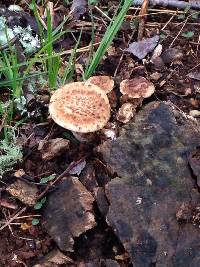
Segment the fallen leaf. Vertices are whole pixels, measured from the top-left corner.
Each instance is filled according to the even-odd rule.
[[[79,19],[81,15],[82,15],[86,12],[87,8],[86,9],[87,5],[87,1],[85,0],[73,0],[71,8],[71,13],[72,11],[73,16],[75,19]]]
[[[190,31],[182,33],[182,36],[188,39],[192,38],[194,36],[194,32]]]
[[[32,221],[32,225],[34,225],[34,226],[39,224],[40,221],[36,218],[35,217]]]
[[[188,74],[187,75],[188,77],[192,79],[199,80],[200,82],[200,72],[198,71],[194,71],[196,72],[191,72]]]
[[[69,174],[74,175],[80,175],[80,174],[85,167],[86,165],[86,161],[85,160],[81,160],[79,163],[75,164],[75,165],[69,172]],[[71,164],[73,164],[72,162]]]
[[[141,59],[145,58],[145,57],[148,53],[152,52],[157,45],[159,41],[159,37],[160,36],[156,35],[153,37],[144,39],[144,40],[136,42],[131,43],[127,49],[125,51],[129,52],[136,56],[137,58]]]

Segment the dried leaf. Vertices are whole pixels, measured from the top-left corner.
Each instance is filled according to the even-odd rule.
[[[73,0],[72,6],[71,7],[71,11],[72,13],[74,18],[78,20],[82,14],[83,15],[86,12],[87,8],[86,9],[87,5],[87,1],[85,0]]]
[[[190,72],[187,76],[192,79],[199,80],[200,82],[200,72],[198,71],[194,71],[196,72]]]
[[[194,36],[194,32],[190,31],[182,33],[182,36],[188,39],[192,38]]]
[[[137,58],[141,59],[145,58],[145,57],[148,53],[152,52],[157,45],[159,40],[159,36],[157,35],[156,35],[153,37],[144,39],[144,40],[136,42],[131,43],[127,49],[125,51],[129,52],[136,56]]]
[[[85,167],[86,165],[86,161],[85,160],[81,160],[78,164],[74,164],[76,165],[70,170],[69,174],[74,175],[80,175],[80,174]]]

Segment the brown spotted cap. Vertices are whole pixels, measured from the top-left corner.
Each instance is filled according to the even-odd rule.
[[[59,125],[66,129],[76,132],[84,133],[93,132],[103,128],[109,120],[110,116],[110,108],[109,101],[105,92],[101,90],[97,85],[90,84],[83,82],[75,82],[66,85],[56,91],[52,96],[50,100],[49,109],[50,114],[53,120]]]
[[[102,89],[106,94],[110,92],[114,87],[114,81],[112,77],[110,76],[93,76],[91,77],[85,82],[88,83],[96,85]]]
[[[143,77],[139,77],[129,80],[123,80],[120,84],[120,91],[123,95],[127,95],[130,98],[147,98],[151,96],[154,93],[155,89],[154,84],[149,81]]]

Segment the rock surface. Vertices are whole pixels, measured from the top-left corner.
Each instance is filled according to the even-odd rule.
[[[166,267],[195,267],[200,266],[200,230],[198,226],[193,225],[192,216],[189,215],[188,208],[195,209],[200,205],[200,196],[196,188],[195,180],[192,177],[191,171],[188,165],[188,156],[200,143],[200,134],[194,125],[190,121],[185,119],[168,104],[157,102],[153,102],[145,107],[136,117],[135,122],[127,125],[123,129],[119,138],[115,141],[108,141],[101,146],[100,150],[105,160],[119,176],[107,184],[106,191],[107,197],[110,203],[109,211],[107,215],[107,222],[112,227],[131,257],[132,261],[134,267],[148,267],[153,266]],[[180,221],[181,216],[187,220]]]
[[[44,209],[44,225],[47,231],[57,244],[60,249],[64,251],[73,251],[74,239],[75,237],[79,237],[81,234],[94,227],[96,224],[93,212],[93,205],[94,199],[93,197],[76,177],[68,177],[63,179],[56,190],[49,195],[47,203]]]

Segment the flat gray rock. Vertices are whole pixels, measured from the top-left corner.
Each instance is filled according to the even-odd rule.
[[[200,196],[198,192],[188,164],[188,156],[200,143],[200,134],[196,126],[191,121],[187,120],[171,106],[165,103],[154,102],[147,105],[136,117],[135,122],[127,125],[123,128],[120,136],[117,140],[104,143],[99,149],[105,160],[119,177],[114,179],[106,185],[106,194],[110,204],[109,211],[107,215],[107,222],[112,227],[131,257],[132,261],[134,267],[150,267],[154,266],[163,267],[200,267],[200,230],[198,225],[194,225],[194,213],[200,205]]]

